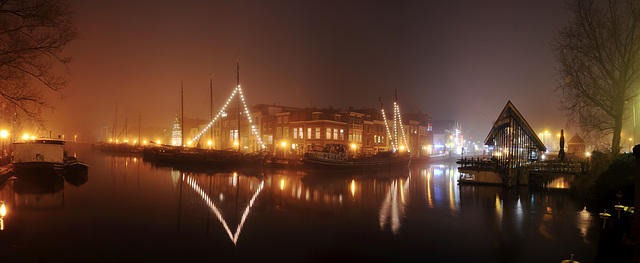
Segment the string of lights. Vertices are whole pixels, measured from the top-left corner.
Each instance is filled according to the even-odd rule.
[[[406,137],[403,125],[402,126],[402,121],[400,112],[399,107],[395,101],[394,103],[395,109],[397,112],[400,127],[400,131],[401,130],[404,143],[405,146],[407,150],[407,152],[410,152],[410,150],[408,146]]]
[[[392,138],[391,132],[389,128],[388,122],[386,116],[386,114],[383,107],[382,110],[382,114],[385,125],[385,126],[389,140],[390,140],[392,148],[395,150],[397,147],[394,143],[394,141],[390,139]]]
[[[251,117],[247,106],[246,101],[241,88],[239,84],[235,90],[232,93],[221,109],[211,122],[198,134],[194,138],[188,142],[188,145],[191,145],[191,142],[196,141],[207,132],[220,117],[226,110],[232,99],[238,94],[239,94],[241,100],[243,105],[245,114],[247,117],[251,126],[251,135],[255,136],[262,149],[265,149],[266,147],[261,139],[259,135],[258,130],[253,123],[253,119]]]

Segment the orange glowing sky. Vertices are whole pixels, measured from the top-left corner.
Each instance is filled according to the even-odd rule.
[[[185,116],[209,118],[209,79],[213,79],[216,109],[229,96],[235,82],[235,62],[240,61],[241,82],[249,104],[266,103],[305,107],[379,107],[378,96],[390,104],[396,88],[402,112],[421,111],[431,114],[434,119],[457,119],[469,136],[482,140],[508,100],[512,101],[535,130],[562,128],[566,124],[559,111],[559,93],[555,92],[557,67],[551,49],[551,42],[572,17],[561,0],[530,1],[264,1],[172,1],[168,0],[142,1],[76,1],[71,1],[82,38],[70,44],[64,54],[72,57],[70,83],[61,101],[57,95],[50,96],[56,110],[47,111],[48,127],[55,134],[79,134],[79,141],[94,141],[99,138],[100,127],[112,125],[117,102],[119,126],[123,126],[126,115],[130,125],[136,125],[140,115],[143,126],[170,127],[174,116],[180,109],[179,92],[182,81],[185,91]]]

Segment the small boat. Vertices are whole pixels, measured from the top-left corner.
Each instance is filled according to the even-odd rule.
[[[13,157],[13,164],[16,174],[25,176],[29,175],[48,174],[53,170],[58,175],[62,175],[64,167],[64,141],[52,139],[34,139],[17,143],[13,143],[14,150]]]
[[[88,172],[88,165],[83,162],[79,161],[74,157],[66,157],[65,160],[64,169],[65,175],[70,174],[87,174]]]
[[[377,154],[372,156],[359,158],[352,158],[348,156],[345,145],[335,144],[329,144],[321,151],[314,151],[306,153],[304,157],[300,160],[306,169],[329,170],[333,169],[342,170],[354,170],[358,169],[363,170],[367,170],[384,169],[396,167],[407,167],[410,162],[410,154],[406,153],[388,152],[380,152]]]

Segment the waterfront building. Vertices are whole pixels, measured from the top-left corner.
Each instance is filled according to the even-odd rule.
[[[586,152],[586,144],[584,140],[578,135],[576,134],[568,141],[567,146],[567,154],[573,155],[574,157],[581,158],[585,156]]]
[[[434,154],[451,154],[455,152],[459,149],[461,152],[463,143],[462,132],[461,126],[459,122],[454,120],[435,120],[432,122],[433,132],[433,142]]]
[[[236,108],[231,107],[221,114],[220,119],[211,126],[212,131],[205,131],[197,142],[191,142],[193,147],[220,149],[237,149],[239,142],[243,151],[251,152],[261,149],[256,137],[251,135],[251,126],[255,127],[267,151],[272,153],[279,158],[295,158],[302,157],[306,152],[323,149],[326,144],[339,144],[348,146],[350,155],[359,156],[368,156],[383,151],[393,150],[382,116],[378,109],[352,109],[344,110],[329,108],[322,109],[312,108],[300,108],[276,105],[258,104],[249,108],[249,114],[255,123],[251,124],[241,112],[240,119],[240,137],[238,137],[238,113]],[[416,115],[406,115],[404,129],[407,134],[408,146],[415,158],[425,155],[433,143],[430,120],[427,114]],[[185,130],[189,132],[187,138],[192,138],[207,128],[208,122],[201,119],[199,124],[186,125]]]
[[[510,101],[508,101],[485,140],[485,145],[489,146],[491,156],[505,172],[507,177],[517,173],[517,169],[538,159],[541,153],[547,150],[545,146],[525,119]]]

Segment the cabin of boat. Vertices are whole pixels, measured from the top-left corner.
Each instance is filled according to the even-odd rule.
[[[34,139],[17,143],[13,143],[13,162],[15,173],[25,173],[53,171],[61,175],[64,168],[64,141],[52,139]]]

